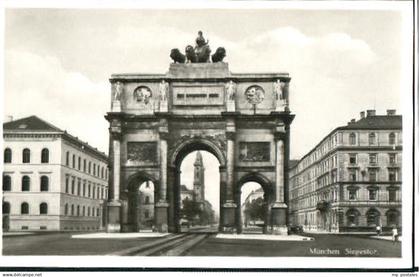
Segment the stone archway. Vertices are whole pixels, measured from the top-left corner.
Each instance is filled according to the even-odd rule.
[[[139,189],[142,184],[146,182],[152,182],[154,189],[154,194],[153,199],[157,199],[159,192],[159,188],[157,180],[151,175],[146,172],[139,171],[135,173],[128,178],[127,184],[127,188],[121,196],[124,201],[122,201],[122,224],[121,229],[125,232],[136,232],[140,229],[139,222],[139,212],[143,212],[139,208],[140,203],[139,200]],[[154,217],[153,221],[153,225],[156,225],[156,210],[154,207],[153,212]]]
[[[170,153],[168,173],[168,199],[169,203],[168,216],[169,232],[180,232],[180,197],[180,188],[181,184],[180,180],[181,172],[180,167],[183,160],[188,154],[194,151],[206,151],[214,155],[219,162],[220,165],[219,170],[220,174],[219,187],[220,185],[219,208],[221,215],[222,213],[222,205],[223,201],[222,198],[224,187],[223,177],[222,177],[226,163],[226,159],[222,149],[214,142],[207,138],[195,137],[184,141],[175,147]],[[220,215],[220,223],[222,217]]]
[[[106,118],[110,124],[110,162],[108,215],[107,230],[111,232],[125,231],[121,227],[127,224],[127,209],[131,178],[143,178],[141,172],[149,174],[158,192],[155,205],[156,225],[159,232],[178,232],[179,208],[174,204],[179,202],[179,163],[189,153],[195,150],[204,150],[210,152],[220,161],[220,231],[235,232],[237,227],[237,202],[235,198],[236,185],[246,178],[253,178],[266,187],[272,187],[266,193],[270,195],[271,221],[275,233],[287,234],[288,178],[287,174],[289,155],[290,125],[294,117],[290,112],[288,104],[288,87],[291,78],[288,73],[263,73],[243,74],[230,72],[226,62],[211,63],[171,64],[166,74],[114,74],[110,77],[112,98],[111,111],[107,113]]]
[[[242,194],[241,190],[244,185],[249,182],[254,182],[260,185],[264,192],[265,213],[263,233],[269,233],[269,228],[268,228],[271,224],[271,205],[274,199],[273,196],[274,191],[272,182],[268,178],[262,174],[257,172],[252,172],[242,177],[237,183],[235,190],[236,215],[236,227],[237,233],[242,233],[242,227],[243,225],[241,211],[242,213],[241,200]]]

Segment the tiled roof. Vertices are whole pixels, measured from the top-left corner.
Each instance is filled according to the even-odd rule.
[[[368,116],[354,122],[349,122],[347,126],[340,127],[343,129],[401,129],[402,127],[402,116],[400,115],[380,115],[376,116]]]
[[[49,132],[60,133],[66,139],[82,146],[91,151],[102,158],[103,160],[107,160],[108,158],[106,154],[93,147],[86,142],[81,141],[80,139],[71,135],[64,130],[64,131],[53,125],[34,115],[31,116],[4,123],[3,122],[3,127],[4,133],[13,134],[23,132],[21,133],[32,132]]]
[[[301,160],[295,160],[291,159],[289,162],[289,168],[292,168],[297,165],[300,161]]]
[[[6,131],[42,131],[59,132],[63,132],[62,130],[51,124],[41,119],[36,116],[30,116],[25,118],[24,118],[5,123],[3,125],[3,129]]]

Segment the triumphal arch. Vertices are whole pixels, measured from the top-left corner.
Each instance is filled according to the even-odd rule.
[[[170,56],[173,60],[166,74],[113,74],[110,79],[112,95],[111,111],[105,116],[110,124],[110,189],[107,227],[109,232],[136,232],[133,202],[139,182],[152,181],[155,185],[155,202],[154,225],[159,232],[180,232],[180,163],[186,155],[196,150],[205,150],[216,156],[220,164],[220,217],[219,230],[225,232],[241,232],[240,200],[241,185],[253,180],[262,186],[267,207],[266,231],[278,234],[287,234],[288,177],[287,172],[289,156],[289,128],[294,117],[289,110],[288,93],[290,78],[288,73],[232,73],[224,59],[226,51],[220,46],[212,56],[208,43],[199,32],[195,47],[187,46],[183,55],[178,49],[172,49]]]

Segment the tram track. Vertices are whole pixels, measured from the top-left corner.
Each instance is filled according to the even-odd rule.
[[[184,234],[171,234],[163,238],[137,246],[132,247],[127,249],[110,253],[107,255],[116,256],[181,256],[188,252],[188,250],[204,240],[212,234],[208,233],[186,233]]]

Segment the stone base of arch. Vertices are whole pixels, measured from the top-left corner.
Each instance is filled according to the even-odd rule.
[[[106,228],[107,232],[120,232],[121,230],[121,203],[118,201],[111,201],[107,203],[107,210],[108,218]]]
[[[219,228],[220,231],[224,233],[235,233],[237,232],[236,211],[237,205],[232,201],[227,201],[229,202],[224,203],[222,207],[221,213],[223,213],[223,215],[221,215],[221,223],[220,221],[221,228]]]
[[[163,233],[167,233],[168,231],[168,210],[169,204],[165,202],[160,202],[162,201],[155,203],[155,220],[157,231]]]
[[[288,235],[287,220],[286,221],[287,211],[287,205],[284,203],[277,202],[272,204],[271,210],[272,234],[279,235]]]

